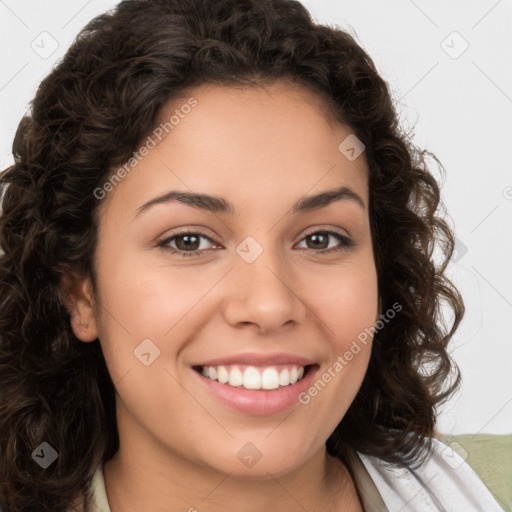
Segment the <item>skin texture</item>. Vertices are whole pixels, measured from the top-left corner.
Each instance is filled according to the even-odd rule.
[[[368,169],[363,155],[351,162],[337,148],[353,130],[328,118],[319,96],[299,86],[280,80],[266,87],[237,88],[206,83],[190,92],[198,104],[103,200],[99,212],[99,236],[95,259],[99,292],[93,297],[88,277],[76,282],[70,295],[75,335],[85,343],[99,338],[116,393],[120,450],[104,467],[107,494],[113,512],[195,510],[223,511],[362,510],[352,481],[345,465],[326,454],[325,443],[355,397],[367,368],[372,343],[368,343],[308,405],[296,404],[284,412],[266,416],[245,415],[222,404],[201,385],[190,366],[198,362],[243,352],[287,352],[308,357],[320,365],[317,376],[321,376],[366,328],[373,325],[378,317],[378,291],[368,212]],[[172,190],[199,192],[224,197],[235,205],[236,215],[205,212],[179,202],[156,205],[136,216],[136,211],[144,202]],[[345,199],[306,213],[293,214],[288,211],[297,200],[345,185],[362,197],[365,208]],[[214,241],[201,238],[201,255],[183,257],[155,244],[185,229],[200,232]],[[318,247],[305,235],[330,229],[350,238],[356,246],[321,254],[323,249],[341,244],[334,236]],[[264,249],[255,262],[247,263],[234,250],[249,235]],[[143,339],[149,339],[160,349],[160,356],[146,367],[133,354]],[[249,441],[263,454],[252,468],[241,463],[236,453]],[[164,120],[190,96],[170,102],[161,114]]]

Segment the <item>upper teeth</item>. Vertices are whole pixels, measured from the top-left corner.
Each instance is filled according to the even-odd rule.
[[[295,365],[261,367],[238,365],[232,365],[228,366],[204,366],[201,371],[204,376],[221,383],[233,386],[241,386],[247,389],[275,389],[281,386],[286,386],[295,383],[303,377],[304,373],[304,367]]]

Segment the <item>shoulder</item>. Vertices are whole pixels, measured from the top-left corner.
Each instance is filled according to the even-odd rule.
[[[421,466],[415,469],[401,468],[386,462],[376,457],[358,454],[390,511],[400,510],[402,512],[437,512],[441,511],[454,512],[504,512],[490,492],[471,467],[456,453],[448,446],[436,439],[432,439],[432,450]]]

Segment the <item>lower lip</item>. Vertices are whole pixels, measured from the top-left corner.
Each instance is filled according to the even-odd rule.
[[[286,386],[280,387],[274,390],[248,390],[244,388],[231,386],[227,384],[222,384],[217,381],[205,377],[194,369],[193,372],[213,395],[223,403],[236,410],[243,413],[261,416],[276,414],[285,410],[298,403],[298,395],[306,391],[310,386],[314,376],[318,370],[318,365],[314,365],[309,367],[306,375],[300,380],[294,384]]]

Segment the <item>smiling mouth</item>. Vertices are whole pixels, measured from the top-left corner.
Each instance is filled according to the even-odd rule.
[[[194,366],[193,369],[208,379],[236,388],[251,390],[265,390],[269,391],[284,388],[294,384],[303,379],[316,364],[302,366],[294,364],[262,366],[240,365],[232,365],[202,366]]]

